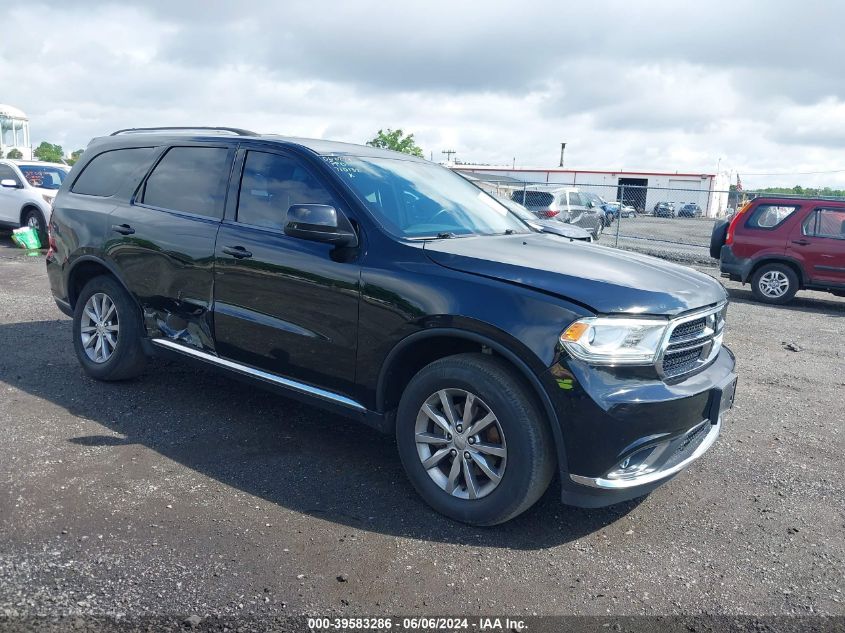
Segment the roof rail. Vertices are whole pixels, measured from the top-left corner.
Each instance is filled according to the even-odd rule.
[[[130,128],[117,130],[109,135],[114,136],[125,134],[135,134],[152,133],[172,131],[205,131],[224,132],[239,136],[259,136],[256,132],[239,128],[210,126],[171,126],[167,127]]]

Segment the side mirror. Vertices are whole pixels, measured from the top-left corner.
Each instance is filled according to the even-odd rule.
[[[0,181],[0,187],[7,188],[18,188],[19,186],[17,182],[13,179],[4,179]]]
[[[339,247],[356,247],[358,243],[357,235],[347,217],[332,206],[320,204],[297,204],[289,207],[285,222],[284,231],[286,235],[301,239],[332,244]]]

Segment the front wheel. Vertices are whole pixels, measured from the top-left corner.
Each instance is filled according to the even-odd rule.
[[[37,234],[39,238],[41,248],[46,248],[48,243],[47,226],[43,213],[39,209],[30,208],[24,213],[22,226],[32,228]]]
[[[552,435],[541,411],[518,375],[504,361],[482,354],[461,354],[433,362],[416,374],[403,393],[397,414],[396,433],[399,455],[411,483],[424,500],[437,511],[453,519],[475,525],[494,525],[507,521],[531,507],[547,488],[553,474],[555,461]]]
[[[600,223],[599,224],[596,228],[594,233],[593,236],[594,241],[598,241],[604,230],[604,226]]]
[[[771,304],[785,304],[792,300],[798,289],[798,278],[793,269],[788,265],[772,263],[761,266],[752,277],[752,292],[757,299],[763,302]]]

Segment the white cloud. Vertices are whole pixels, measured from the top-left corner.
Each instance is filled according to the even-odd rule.
[[[121,127],[191,124],[226,124],[294,135],[363,142],[382,127],[412,130],[427,153],[439,161],[441,149],[455,149],[459,159],[508,164],[555,166],[561,141],[566,141],[568,167],[714,171],[718,162],[741,173],[745,187],[770,184],[845,184],[845,172],[820,175],[760,177],[751,174],[845,169],[845,86],[840,68],[845,46],[838,32],[845,9],[822,2],[713,3],[700,7],[650,0],[629,5],[609,1],[578,5],[544,2],[525,7],[503,2],[325,2],[297,0],[283,3],[234,3],[219,6],[204,2],[30,4],[6,11],[0,50],[1,99],[29,112],[34,139],[60,143],[68,149],[84,146],[90,138]]]

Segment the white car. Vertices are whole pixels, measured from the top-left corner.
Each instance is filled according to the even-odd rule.
[[[51,216],[53,200],[69,170],[68,166],[62,164],[32,161],[0,160],[0,225],[16,228],[20,226],[30,226],[37,231],[43,247],[47,246],[47,227]]]

